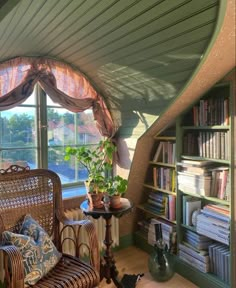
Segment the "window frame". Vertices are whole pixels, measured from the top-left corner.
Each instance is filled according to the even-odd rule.
[[[35,109],[35,133],[36,137],[35,145],[30,148],[27,147],[26,149],[35,149],[36,155],[36,167],[44,169],[49,169],[49,162],[48,164],[49,159],[48,155],[50,146],[48,144],[48,118],[47,116],[48,112],[48,108],[60,108],[67,110],[60,105],[47,104],[47,97],[50,97],[46,93],[40,86],[39,84],[36,84],[34,88],[35,99],[34,100],[34,104],[25,104],[23,103],[16,106],[17,107],[25,107],[29,108],[31,107]],[[84,196],[86,192],[84,184],[84,180],[82,180],[72,183],[62,183],[62,189],[68,192],[73,190],[77,191],[77,193],[75,193],[69,192],[70,197],[78,196],[78,191],[76,190],[80,190],[79,196]],[[77,128],[74,132],[76,134],[75,139],[75,143],[72,145],[86,145],[86,143],[80,143],[78,135],[79,135]],[[78,117],[74,117],[74,124],[76,128],[78,124]],[[5,148],[0,148],[1,150],[5,150]],[[62,146],[67,146],[67,143]],[[74,169],[77,169],[76,165]],[[95,143],[91,145],[96,145]],[[101,138],[103,137],[101,134]]]

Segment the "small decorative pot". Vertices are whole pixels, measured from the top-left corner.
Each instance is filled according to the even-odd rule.
[[[102,192],[94,193],[88,192],[87,195],[88,195],[88,199],[90,204],[93,208],[103,208],[102,197],[103,199],[103,194]]]
[[[121,208],[121,196],[119,195],[112,195],[114,196],[110,196],[110,207],[114,209],[118,209]]]

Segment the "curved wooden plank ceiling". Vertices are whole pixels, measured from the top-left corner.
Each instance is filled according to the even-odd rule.
[[[120,128],[120,132],[123,137],[133,136],[137,139],[170,104],[189,81],[199,65],[212,38],[218,19],[221,3],[227,0],[122,0],[27,0],[15,1],[5,0],[0,12],[0,62],[19,56],[42,56],[55,58],[69,63],[85,74],[104,97],[111,109],[113,117]]]

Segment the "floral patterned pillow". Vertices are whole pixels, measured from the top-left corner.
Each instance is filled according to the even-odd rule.
[[[3,238],[6,244],[10,244],[16,246],[20,251],[22,255],[24,267],[25,277],[24,281],[26,285],[34,285],[38,281],[45,275],[57,264],[61,257],[61,253],[58,252],[55,246],[48,235],[45,231],[30,215],[26,215],[19,234],[13,233],[9,231],[3,232]]]

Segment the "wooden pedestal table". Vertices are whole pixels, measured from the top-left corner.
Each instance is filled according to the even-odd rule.
[[[113,242],[111,232],[111,220],[112,216],[119,218],[125,214],[131,211],[134,205],[129,200],[125,198],[121,198],[121,204],[122,202],[121,208],[117,209],[112,209],[110,208],[106,209],[104,208],[100,209],[92,208],[89,204],[87,200],[83,201],[80,206],[81,209],[86,216],[91,216],[96,219],[103,217],[106,223],[105,226],[105,240],[104,238],[105,249],[102,261],[101,262],[101,270],[100,274],[101,280],[105,277],[107,284],[111,283],[111,279],[118,288],[124,288],[120,282],[117,277],[118,276],[118,272],[116,268],[111,246]]]

